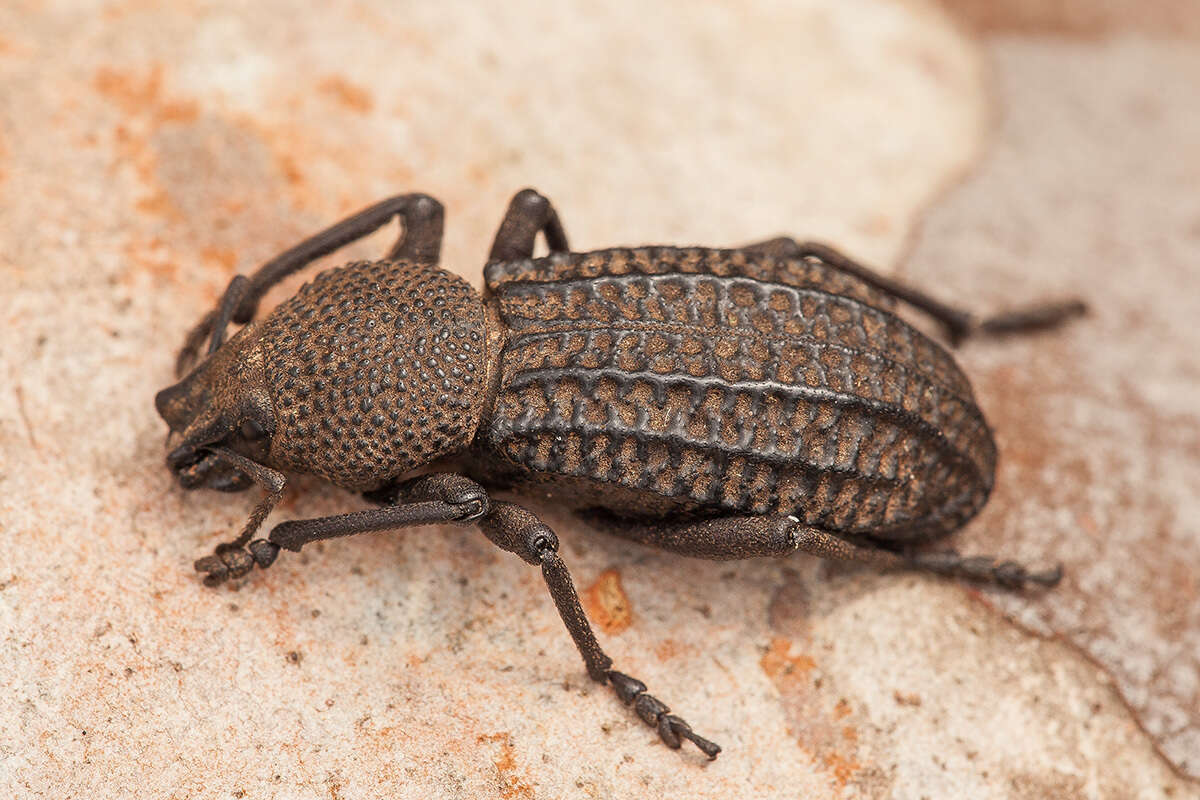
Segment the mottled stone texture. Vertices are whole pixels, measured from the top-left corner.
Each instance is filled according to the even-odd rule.
[[[987,24],[1026,37],[971,41],[939,10],[911,0],[700,5],[692,3],[329,4],[188,2],[16,3],[0,7],[0,691],[0,795],[19,797],[1195,797],[1200,703],[1200,423],[1197,416],[1200,115],[1195,41],[1122,37],[1115,21],[1096,37],[1063,39],[1053,26]],[[163,466],[165,431],[151,397],[171,380],[174,347],[230,279],[338,216],[398,191],[430,191],[448,207],[446,265],[478,286],[486,246],[513,190],[534,184],[555,200],[577,247],[654,242],[731,245],[784,233],[825,240],[984,310],[1049,294],[1086,293],[1097,311],[1067,331],[1023,341],[969,343],[958,355],[999,440],[995,497],[958,538],[961,549],[1067,563],[1065,586],[1046,596],[1010,597],[919,577],[830,567],[813,561],[714,563],[685,560],[592,532],[555,507],[543,507],[615,659],[727,749],[715,763],[671,751],[586,676],[535,571],[466,529],[368,535],[311,548],[230,589],[204,589],[190,563],[240,526],[255,497],[181,492]],[[361,500],[312,478],[298,477],[270,522],[361,508]],[[392,231],[348,251],[345,260],[385,253]],[[928,207],[928,220],[902,266],[898,254]],[[1182,36],[1196,26],[1156,25],[1137,35]],[[298,280],[266,298],[268,307],[295,290]]]

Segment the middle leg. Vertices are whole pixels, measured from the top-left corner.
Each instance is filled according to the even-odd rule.
[[[569,247],[565,231],[555,209],[548,199],[533,189],[527,188],[517,193],[512,199],[495,237],[489,256],[489,262],[502,262],[513,261],[532,257],[538,232],[544,234],[550,253],[567,252]]]
[[[490,512],[479,523],[485,535],[498,546],[519,556],[529,564],[541,567],[544,580],[559,613],[585,663],[589,676],[598,683],[609,683],[623,703],[632,706],[639,717],[648,725],[655,728],[661,740],[674,750],[680,748],[683,740],[692,741],[711,761],[721,752],[720,746],[694,733],[688,723],[678,716],[670,713],[670,708],[647,692],[646,684],[637,679],[612,669],[612,660],[601,648],[582,608],[571,575],[558,553],[558,541],[553,531],[528,510],[512,503],[494,502]]]

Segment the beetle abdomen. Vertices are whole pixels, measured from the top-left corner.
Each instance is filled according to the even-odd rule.
[[[494,412],[481,429],[490,449],[535,476],[574,478],[649,492],[717,513],[787,513],[829,530],[892,538],[932,537],[958,527],[983,505],[992,484],[995,456],[993,441],[965,379],[944,349],[893,315],[848,296],[750,278],[665,272],[582,277],[560,269],[558,281],[505,281],[492,286],[502,319],[510,329]]]

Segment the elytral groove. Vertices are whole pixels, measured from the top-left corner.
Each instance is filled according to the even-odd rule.
[[[899,407],[870,399],[830,390],[765,381],[728,382],[716,376],[697,377],[626,371],[615,368],[589,370],[565,369],[526,370],[514,378],[507,388],[517,391],[536,384],[548,394],[562,381],[575,381],[581,391],[569,419],[557,413],[557,406],[551,404],[546,419],[534,424],[531,414],[523,416],[517,425],[510,428],[514,433],[532,431],[535,425],[562,422],[582,430],[590,428],[581,411],[587,397],[595,392],[597,383],[606,378],[612,379],[627,392],[635,382],[643,381],[654,386],[656,398],[665,398],[665,388],[673,386],[687,387],[694,395],[714,388],[729,395],[740,392],[750,397],[752,404],[747,422],[753,423],[756,418],[756,407],[766,395],[867,411],[894,420],[903,429],[926,438],[940,447],[943,455],[980,476],[978,468],[963,451],[957,449],[942,431],[919,416]],[[726,445],[715,437],[677,437],[681,445],[713,447],[733,453],[744,452],[751,444],[752,425],[742,427],[738,441]],[[675,410],[670,428],[662,432],[632,426],[624,429],[615,419],[607,429],[611,433],[639,434],[668,440],[684,427],[684,414]],[[755,455],[765,461],[785,465],[798,457],[798,453],[769,448]],[[840,470],[864,479],[888,479],[851,470]],[[773,438],[777,438],[777,431],[772,427],[767,433]],[[811,466],[838,471],[837,466]],[[595,431],[605,429],[597,424]]]

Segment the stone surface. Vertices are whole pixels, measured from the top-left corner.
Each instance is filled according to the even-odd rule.
[[[1000,39],[990,48],[1002,112],[989,153],[968,181],[927,217],[905,275],[993,308],[1028,297],[1079,291],[1094,307],[1086,322],[1063,334],[962,349],[960,354],[996,434],[1001,454],[996,493],[980,517],[959,539],[964,552],[1002,547],[1025,558],[1057,558],[1067,566],[1065,585],[1036,604],[997,595],[997,606],[1040,633],[1061,635],[1112,671],[1120,688],[1169,758],[1192,776],[1200,772],[1200,406],[1200,194],[1200,107],[1186,101],[1200,72],[1200,51],[1194,43],[1125,39],[1087,45]]]
[[[676,4],[507,3],[495,10],[365,3],[344,7],[188,2],[170,8],[128,0],[104,6],[13,2],[0,9],[0,682],[0,790],[5,796],[324,797],[795,796],[1200,797],[1178,768],[1197,772],[1197,554],[1200,520],[1196,299],[1198,127],[1187,78],[1199,69],[1193,48],[1156,39],[995,39],[981,51],[940,9],[915,1],[758,3],[749,11]],[[254,498],[181,492],[162,466],[164,427],[151,408],[180,336],[230,279],[341,214],[398,191],[429,190],[448,205],[446,264],[473,281],[509,194],[530,183],[554,197],[578,248],[653,241],[729,244],[785,232],[825,238],[886,266],[895,260],[928,203],[941,194],[902,274],[983,309],[1050,293],[1087,292],[1098,312],[1070,330],[1026,341],[969,343],[960,354],[1000,438],[1002,470],[995,500],[958,539],[960,548],[1067,562],[1067,584],[1054,594],[1011,598],[911,575],[880,575],[807,561],[719,564],[682,560],[596,534],[551,508],[539,508],[556,531],[610,652],[727,751],[714,763],[668,750],[605,691],[589,683],[535,572],[469,530],[433,529],[337,541],[287,558],[235,589],[205,590],[190,565],[242,522]],[[312,480],[297,479],[272,521],[358,509],[362,501]],[[383,236],[347,250],[346,258],[383,252]],[[985,139],[990,72],[999,120]],[[985,157],[962,188],[945,191],[981,152]]]

